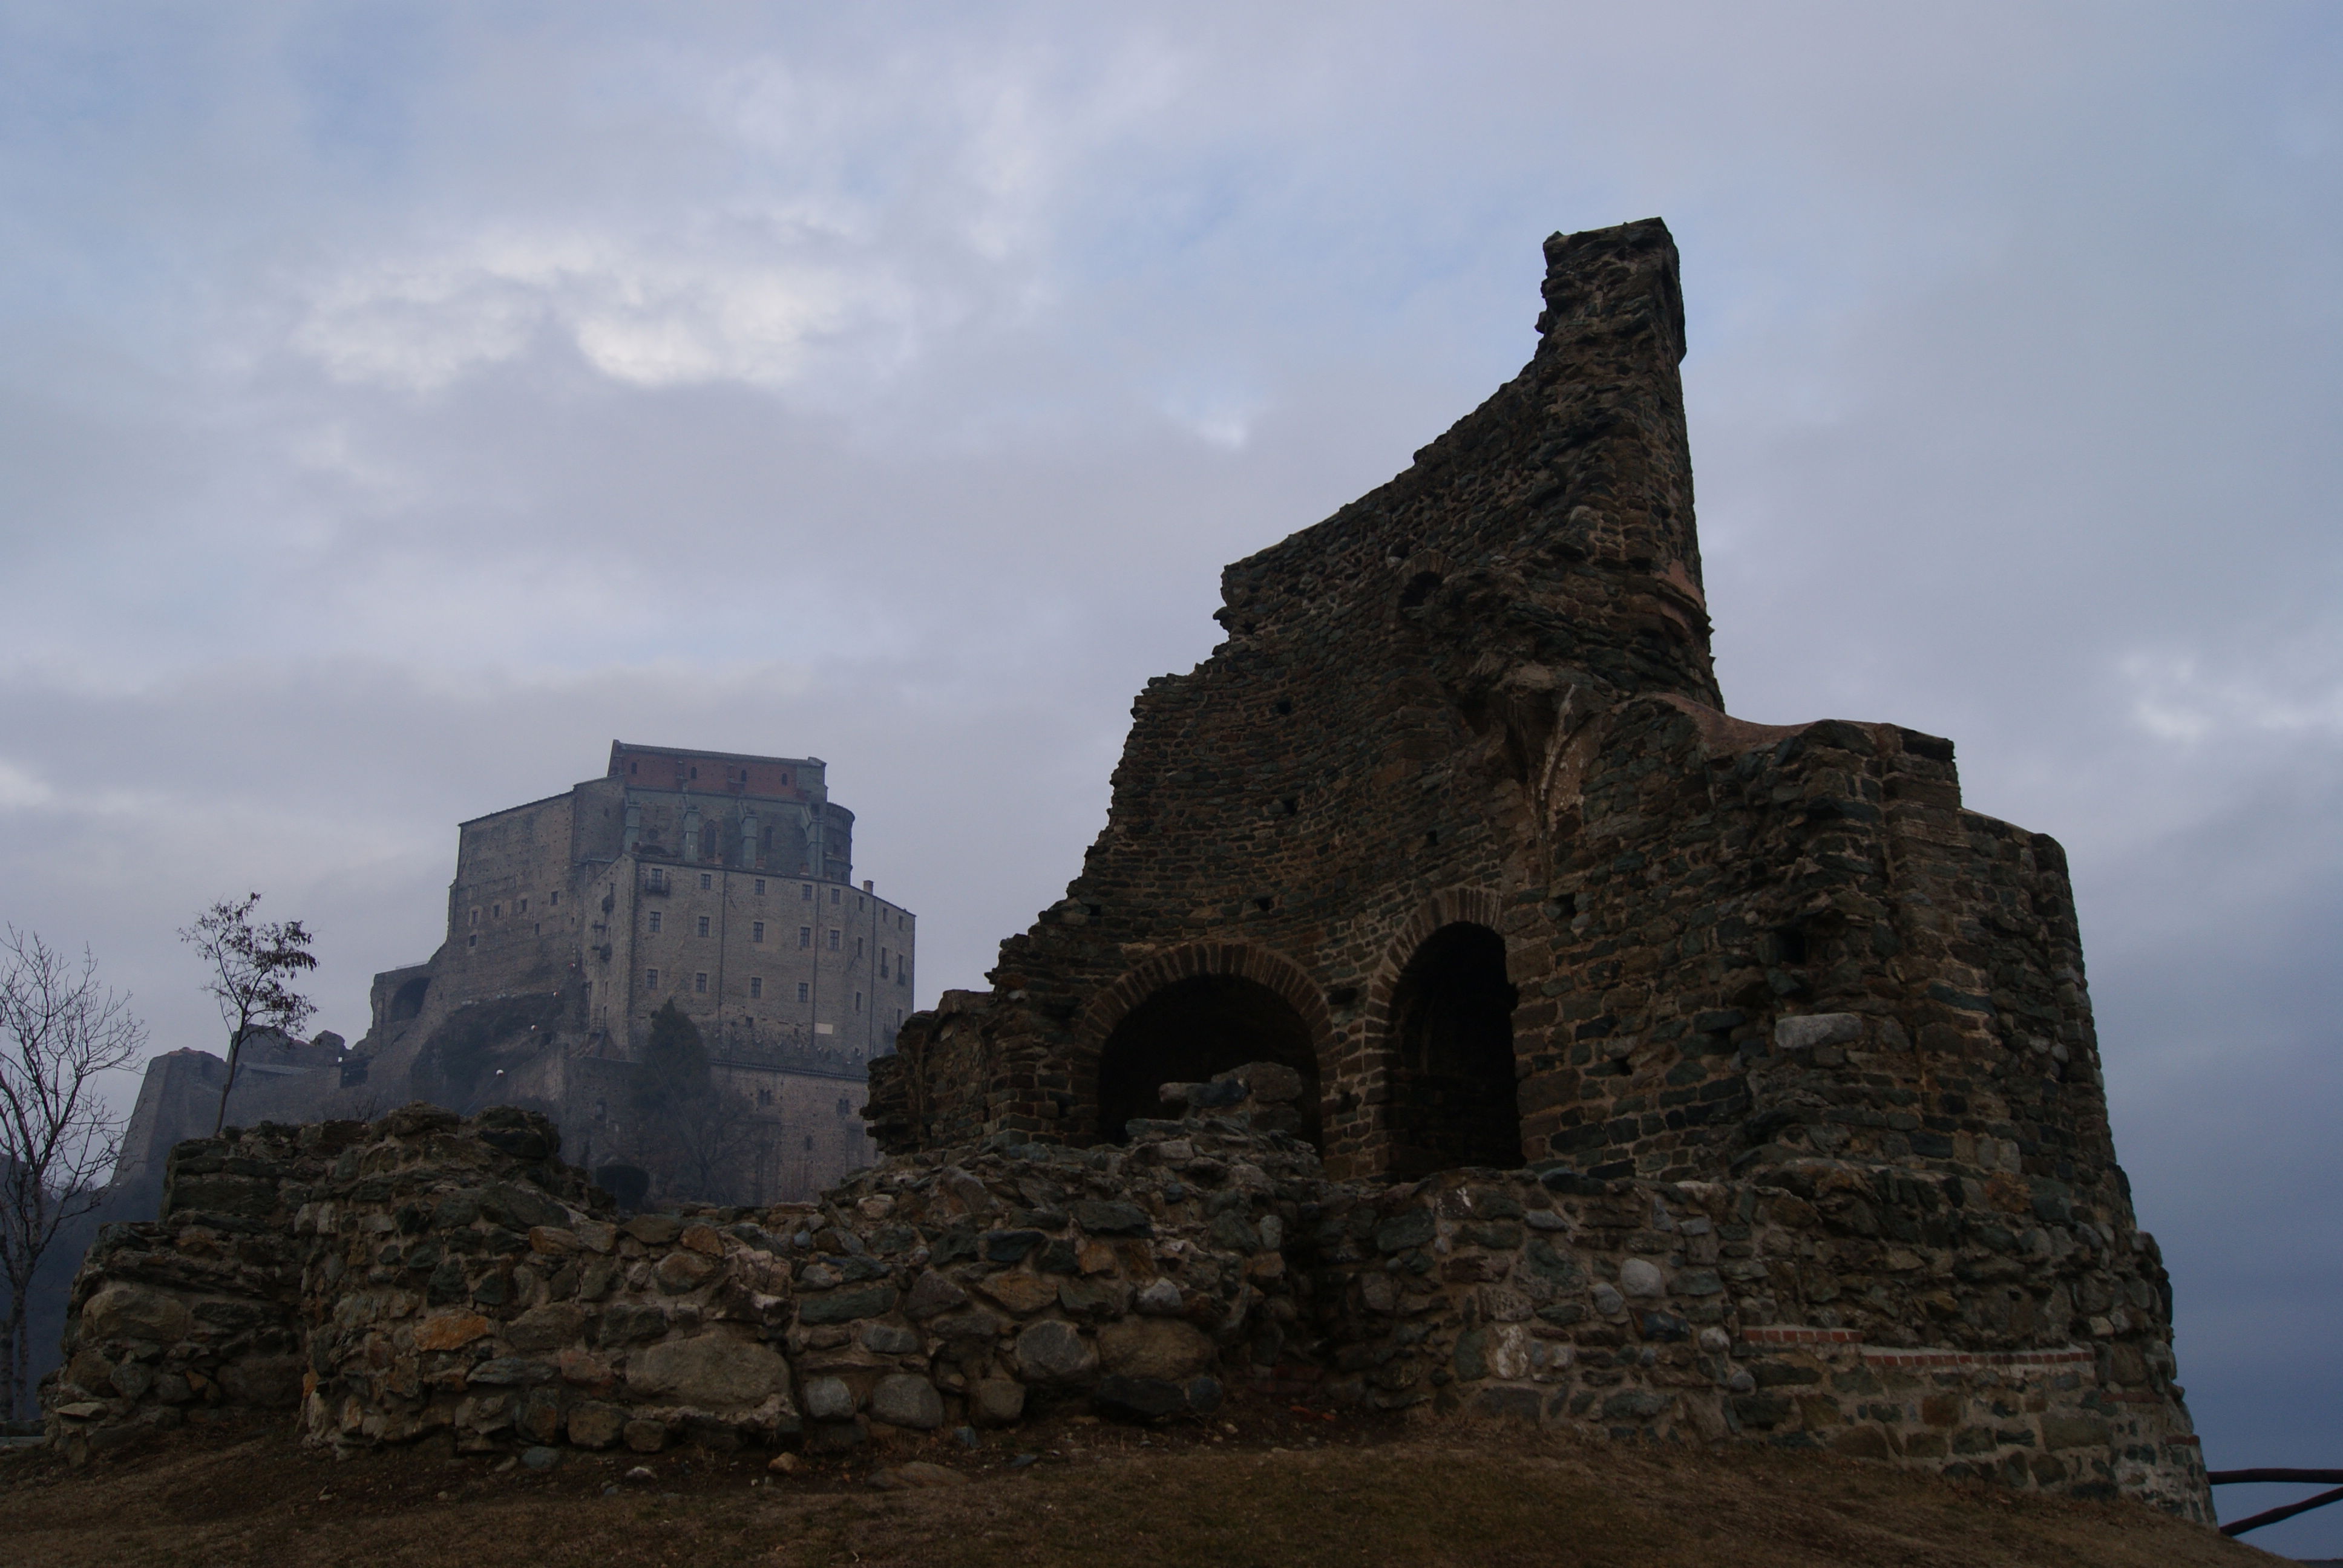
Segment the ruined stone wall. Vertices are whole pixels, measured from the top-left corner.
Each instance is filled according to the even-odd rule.
[[[1556,1161],[1607,1177],[1719,1180],[1811,1153],[2057,1184],[2120,1229],[2132,1222],[2109,1138],[2071,890],[2056,843],[1962,809],[1951,742],[1885,724],[1752,725],[1725,716],[1710,669],[1676,361],[1684,350],[1674,246],[1651,222],[1550,240],[1540,345],[1529,366],[1387,486],[1223,574],[1225,643],[1191,675],[1154,679],[1137,700],[1107,824],[1062,900],[1003,946],[989,993],[951,993],[876,1064],[870,1114],[882,1148],[918,1151],[1007,1130],[1080,1146],[1121,1137],[1118,1083],[1168,1036],[1136,1026],[1182,988],[1210,979],[1298,1040],[1280,1057],[1316,1083],[1312,1136],[1334,1175],[1417,1175],[1452,1164]],[[1435,957],[1475,931],[1494,945],[1510,1000],[1493,1068],[1461,1078],[1413,1037]],[[1191,1036],[1229,1032],[1212,1070],[1258,1050],[1224,1015],[1194,1014]],[[1460,1102],[1497,1131],[1456,1134]],[[1802,1053],[1773,1050],[1785,1023]]]
[[[2083,1219],[2046,1217],[2024,1190],[1824,1157],[1795,1161],[1754,1182],[1607,1181],[1564,1171],[1459,1171],[1405,1184],[1329,1182],[1307,1145],[1223,1081],[1197,1092],[1183,1121],[1141,1121],[1128,1147],[1078,1150],[1015,1137],[887,1161],[806,1204],[614,1217],[553,1157],[554,1131],[518,1111],[466,1122],[416,1106],[372,1126],[267,1130],[181,1150],[165,1222],[113,1229],[77,1282],[67,1374],[45,1391],[53,1434],[74,1454],[226,1408],[283,1408],[313,1442],[349,1448],[446,1434],[459,1449],[762,1444],[849,1448],[878,1430],[1004,1425],[1071,1406],[1142,1422],[1212,1411],[1232,1386],[1344,1407],[1523,1422],[1598,1439],[1817,1448],[2030,1489],[2136,1498],[2208,1519],[2204,1476],[2173,1373],[2164,1273],[2148,1237]]]

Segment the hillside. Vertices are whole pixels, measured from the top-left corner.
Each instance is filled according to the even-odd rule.
[[[73,1471],[37,1450],[0,1459],[0,1564],[43,1568],[388,1564],[607,1568],[613,1563],[1041,1567],[1113,1562],[1196,1568],[1373,1563],[1771,1568],[1988,1568],[2004,1563],[2097,1568],[2270,1563],[2279,1560],[2133,1503],[2046,1500],[1828,1456],[1765,1451],[1640,1452],[1499,1430],[1331,1421],[1249,1403],[1229,1419],[1151,1433],[1077,1419],[983,1438],[973,1451],[944,1437],[771,1475],[761,1453],[568,1456],[541,1474],[502,1457],[455,1458],[434,1443],[341,1462],[301,1449],[282,1429],[178,1436]],[[910,1462],[950,1466],[954,1481],[915,1470],[929,1484],[880,1488]]]

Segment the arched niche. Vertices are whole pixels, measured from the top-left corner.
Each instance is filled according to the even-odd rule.
[[[1293,1068],[1304,1082],[1296,1108],[1302,1119],[1299,1135],[1320,1146],[1319,1076],[1312,1030],[1301,1013],[1274,990],[1258,981],[1232,973],[1202,973],[1172,980],[1150,992],[1116,1022],[1101,1049],[1098,1060],[1099,1131],[1103,1141],[1122,1142],[1129,1120],[1163,1115],[1157,1091],[1166,1081],[1200,1081],[1248,1062],[1272,1061]]]
[[[1523,1160],[1512,1017],[1519,994],[1507,977],[1503,940],[1486,925],[1459,920],[1441,926],[1423,939],[1401,970],[1389,997],[1392,1173],[1405,1178],[1465,1166],[1518,1167]]]

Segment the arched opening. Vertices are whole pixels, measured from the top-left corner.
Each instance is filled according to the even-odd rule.
[[[1099,1060],[1100,1136],[1103,1141],[1123,1142],[1129,1120],[1162,1115],[1157,1088],[1167,1081],[1197,1082],[1251,1061],[1273,1061],[1294,1069],[1302,1078],[1298,1133],[1315,1146],[1320,1143],[1318,1066],[1308,1027],[1295,1009],[1268,987],[1237,976],[1207,974],[1182,979],[1156,990],[1121,1020],[1103,1045]]]
[[[1463,1166],[1518,1167],[1523,1161],[1512,1022],[1519,991],[1507,979],[1503,940],[1486,926],[1458,921],[1438,929],[1421,944],[1394,985],[1391,1006],[1395,1051],[1393,1104],[1393,1173],[1406,1178]]]
[[[403,983],[394,994],[387,1010],[387,1021],[395,1022],[409,1020],[420,1015],[428,986],[427,977],[416,977]]]

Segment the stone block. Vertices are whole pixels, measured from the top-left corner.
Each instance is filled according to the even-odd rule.
[[[1096,1372],[1099,1359],[1096,1348],[1071,1325],[1061,1321],[1048,1320],[1030,1325],[1014,1340],[1012,1354],[1020,1378],[1029,1384],[1065,1386],[1087,1382]]]
[[[1025,1386],[1017,1382],[1001,1377],[979,1380],[971,1387],[969,1397],[970,1421],[979,1427],[1000,1427],[1016,1424],[1022,1417],[1026,1397]]]
[[[937,1389],[925,1378],[905,1373],[894,1373],[880,1378],[873,1392],[870,1411],[872,1419],[897,1426],[926,1431],[941,1426],[944,1410]]]
[[[1110,1323],[1100,1329],[1096,1341],[1098,1365],[1104,1373],[1180,1383],[1210,1369],[1218,1357],[1215,1345],[1208,1336],[1184,1321],[1161,1317],[1134,1317]]]
[[[578,1446],[597,1450],[608,1448],[619,1440],[627,1422],[626,1413],[622,1407],[603,1402],[591,1402],[578,1403],[569,1411],[567,1424],[568,1440]]]
[[[631,1353],[625,1373],[628,1393],[637,1399],[671,1401],[718,1411],[756,1405],[772,1394],[786,1392],[789,1382],[789,1370],[781,1356],[769,1345],[709,1331],[689,1338],[669,1340]]]

